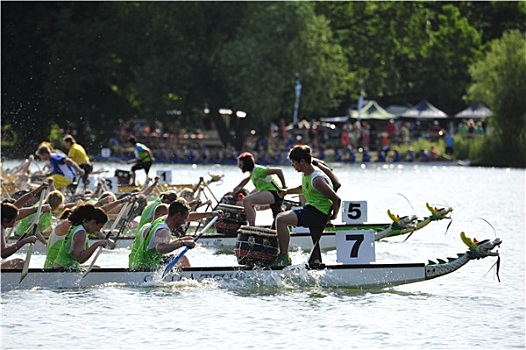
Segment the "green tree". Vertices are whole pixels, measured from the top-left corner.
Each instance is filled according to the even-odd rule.
[[[279,2],[275,3],[251,3],[248,7],[243,21],[236,32],[236,36],[224,46],[221,52],[222,70],[232,105],[247,112],[254,126],[265,127],[272,121],[276,122],[281,118],[292,122],[295,93],[294,87],[296,78],[300,79],[302,86],[300,109],[300,119],[323,116],[332,108],[338,106],[341,102],[340,98],[347,90],[348,70],[341,46],[334,41],[326,19],[315,14],[313,2]]]
[[[493,135],[497,142],[494,146],[497,153],[492,159],[485,159],[495,164],[505,165],[526,166],[526,156],[524,151],[526,147],[526,102],[524,98],[526,94],[526,39],[524,33],[517,30],[513,30],[505,33],[501,39],[494,40],[485,56],[470,67],[470,73],[472,77],[473,83],[468,89],[467,98],[472,101],[479,101],[484,103],[493,111],[495,116],[490,122],[494,129]]]
[[[467,19],[461,16],[460,12],[456,6],[448,4],[443,6],[439,11],[435,12],[436,19],[428,29],[428,40],[421,46],[420,73],[421,78],[415,82],[415,88],[426,95],[421,98],[426,98],[450,114],[457,112],[464,108],[462,97],[470,80],[468,69],[469,65],[480,56],[481,39],[476,29],[469,24]]]

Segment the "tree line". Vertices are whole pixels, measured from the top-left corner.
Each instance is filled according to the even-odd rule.
[[[361,95],[385,105],[395,104],[408,105],[426,99],[450,115],[462,110],[474,98],[484,103],[505,121],[495,127],[503,135],[518,130],[516,147],[524,146],[524,69],[520,62],[505,63],[497,43],[513,45],[520,54],[526,27],[526,2],[352,2],[178,2],[2,2],[2,150],[5,155],[22,158],[42,140],[47,139],[54,126],[77,132],[77,137],[92,154],[104,147],[116,128],[135,115],[170,131],[199,128],[208,123],[217,128],[224,144],[240,147],[243,136],[230,133],[218,109],[225,108],[247,112],[246,123],[257,132],[267,132],[269,124],[284,119],[291,122],[296,95],[294,88],[297,78],[302,84],[299,116],[306,119],[345,114]],[[507,79],[514,79],[512,88],[509,81],[496,82],[483,75],[497,65]],[[500,91],[484,93],[487,84]],[[497,57],[488,62],[491,51]]]

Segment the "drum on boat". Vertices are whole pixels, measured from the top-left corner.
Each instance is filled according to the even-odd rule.
[[[242,225],[247,225],[246,215],[243,207],[239,206],[224,204],[219,204],[217,209],[223,211],[223,216],[215,223],[215,227],[218,233],[235,236]]]
[[[277,258],[279,250],[277,235],[277,231],[265,228],[248,226],[241,226],[238,233],[235,249],[234,251],[239,264],[244,265],[271,265]]]

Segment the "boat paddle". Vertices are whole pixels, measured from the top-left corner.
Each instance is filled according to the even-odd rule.
[[[211,195],[218,204],[219,202],[214,194],[206,182],[203,182],[203,183],[206,188],[210,193]]]
[[[186,246],[183,251],[180,252],[173,260],[168,263],[163,273],[162,277],[164,278],[167,273],[172,269],[185,254],[185,253],[190,249]],[[218,218],[218,216],[215,216],[203,229],[194,239],[194,242],[197,242],[200,238],[215,222]]]
[[[130,203],[126,202],[121,209],[113,223],[108,233],[105,238],[107,240],[124,214]],[[91,263],[83,274],[82,279],[85,278],[92,269],[97,259],[101,252],[103,247],[101,245],[98,250]]]
[[[120,227],[116,235],[113,240],[113,244],[115,244],[114,246],[109,249],[115,249],[117,240],[124,230],[129,221],[134,217],[140,212],[140,206],[138,202],[136,207],[135,203],[130,203],[128,210],[127,215],[122,222]]]
[[[38,228],[41,213],[43,204],[48,191],[44,190],[41,192],[41,196],[35,219],[33,223],[32,231],[32,235],[36,235]],[[21,283],[28,273],[29,265],[33,250],[34,246],[34,243],[30,243],[27,251],[19,283]]]

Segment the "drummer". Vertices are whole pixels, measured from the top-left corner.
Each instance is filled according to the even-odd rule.
[[[301,226],[309,228],[313,242],[313,249],[309,261],[310,266],[321,264],[321,254],[318,242],[328,221],[336,218],[340,209],[341,200],[334,190],[332,183],[328,176],[324,173],[315,169],[312,163],[311,147],[304,145],[298,145],[293,147],[289,154],[292,165],[297,172],[303,173],[302,180],[302,186],[280,192],[280,196],[284,196],[288,194],[303,194],[306,200],[306,204],[301,208],[280,213],[276,219],[276,225],[279,243],[280,253],[275,264],[277,266],[287,266],[291,264],[291,260],[288,253],[290,238],[289,226]]]
[[[281,211],[281,207],[283,199],[276,193],[286,189],[285,179],[282,170],[276,167],[267,167],[256,164],[252,153],[244,152],[237,157],[237,164],[243,173],[248,172],[249,176],[241,181],[231,192],[236,193],[238,192],[251,180],[256,189],[242,199],[244,210],[249,226],[255,226],[256,214],[255,205],[270,205],[274,220]],[[281,184],[278,184],[278,177]]]

